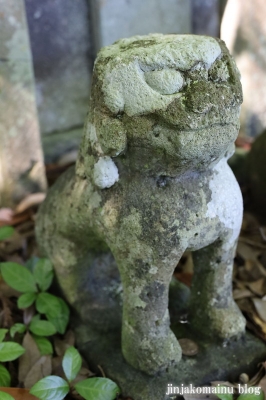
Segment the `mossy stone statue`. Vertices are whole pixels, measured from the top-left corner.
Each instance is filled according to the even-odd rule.
[[[228,340],[233,337],[239,337],[245,332],[245,320],[232,298],[231,277],[236,245],[242,220],[242,196],[235,178],[227,163],[228,157],[232,154],[239,127],[239,112],[242,96],[238,70],[223,42],[207,36],[150,34],[120,40],[100,51],[95,63],[89,112],[76,166],[63,174],[50,191],[38,214],[37,225],[37,236],[41,252],[51,259],[55,268],[58,281],[66,298],[85,324],[94,324],[103,309],[109,310],[115,324],[116,315],[112,297],[92,312],[89,304],[93,299],[93,290],[101,291],[93,286],[93,273],[118,265],[123,291],[122,352],[127,362],[136,369],[151,375],[164,371],[173,364],[181,363],[181,348],[169,325],[168,298],[169,286],[174,269],[185,250],[193,250],[195,268],[190,301],[189,321],[193,329],[206,335]],[[108,329],[103,318],[98,318],[100,330]],[[112,286],[112,272],[108,278]]]

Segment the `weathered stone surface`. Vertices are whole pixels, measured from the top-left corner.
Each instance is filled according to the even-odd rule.
[[[266,77],[265,73],[266,57],[266,26],[265,22],[266,18],[266,4],[264,0],[245,1],[237,0],[228,0],[222,24],[221,37],[226,43],[230,51],[235,58],[241,74],[241,80],[243,88],[244,100],[241,112],[241,134],[253,137],[259,135],[266,126]]]
[[[0,126],[0,206],[14,205],[30,192],[45,190],[46,186],[42,152],[40,142],[38,121],[35,102],[32,63],[23,1],[12,0],[8,1],[0,0]]]
[[[95,321],[94,329],[103,330],[98,318],[92,315],[104,316],[105,310],[116,313],[118,301],[108,302],[106,294],[100,298],[94,293],[93,277],[97,288],[99,279],[94,271],[112,260],[111,252],[119,269],[123,290],[122,352],[127,362],[137,369],[152,375],[166,370],[181,360],[181,349],[169,325],[168,294],[173,272],[181,256],[186,249],[194,251],[195,270],[189,309],[190,326],[205,336],[229,340],[242,335],[245,329],[245,321],[232,298],[231,277],[235,248],[242,221],[242,199],[239,187],[226,161],[234,149],[233,144],[239,129],[238,117],[242,96],[238,70],[222,41],[208,37],[189,35],[166,35],[154,34],[123,39],[100,51],[95,64],[90,109],[76,167],[68,170],[53,187],[40,210],[37,223],[37,236],[41,251],[53,261],[59,282],[68,301],[78,313],[84,324],[91,325],[91,320]],[[87,305],[87,299],[92,299],[93,305]],[[107,272],[112,275],[114,264]]]
[[[89,21],[89,9],[87,0],[25,0],[33,58],[36,86],[37,102],[41,131],[43,135],[54,132],[64,131],[83,126],[88,105],[90,85],[91,63],[90,49],[91,43]]]
[[[246,372],[249,376],[253,376],[257,370],[257,363],[265,360],[266,352],[266,347],[264,343],[248,334],[241,339],[235,342],[225,343],[218,343],[213,340],[207,342],[201,339],[194,332],[194,334],[185,330],[181,331],[182,326],[178,326],[178,331],[174,326],[173,329],[178,335],[177,337],[193,338],[199,346],[199,351],[197,355],[192,357],[183,356],[182,362],[175,366],[171,366],[167,372],[152,377],[133,368],[125,362],[121,350],[120,332],[112,332],[106,333],[99,338],[99,334],[95,334],[83,325],[76,332],[77,337],[80,341],[78,344],[80,350],[89,363],[90,367],[99,372],[98,365],[101,366],[109,378],[113,379],[120,387],[124,396],[128,396],[136,400],[173,400],[181,397],[166,396],[168,383],[170,383],[174,386],[188,385],[198,386],[200,385],[209,386],[210,382],[218,380],[236,382],[242,372]]]
[[[93,16],[93,27],[95,46],[96,52],[103,46],[109,45],[122,37],[129,37],[135,35],[145,35],[153,32],[168,33],[191,33],[191,0],[130,0],[126,1],[122,0],[92,0],[91,5]]]

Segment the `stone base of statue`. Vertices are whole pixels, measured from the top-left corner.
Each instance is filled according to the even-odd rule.
[[[210,386],[210,382],[219,380],[237,382],[240,374],[244,372],[251,377],[256,372],[257,364],[266,359],[266,345],[248,332],[239,340],[226,343],[204,340],[191,332],[188,324],[177,324],[171,328],[178,333],[178,338],[190,338],[198,344],[199,350],[195,356],[183,356],[179,364],[170,368],[165,372],[152,377],[133,368],[126,362],[121,352],[121,334],[118,330],[106,333],[97,333],[82,325],[76,329],[76,333],[79,349],[95,372],[100,373],[99,365],[107,377],[115,381],[121,389],[123,396],[138,400],[158,400],[175,399],[175,396],[166,395],[170,383],[173,387],[182,387],[197,386]]]

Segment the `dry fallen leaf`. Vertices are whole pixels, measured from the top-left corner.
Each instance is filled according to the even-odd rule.
[[[38,400],[38,398],[30,394],[28,389],[18,388],[12,388],[0,387],[0,391],[6,392],[7,393],[14,397],[15,400]]]
[[[245,264],[244,266],[247,273],[248,279],[247,279],[248,281],[253,280],[257,280],[263,277],[262,272],[260,268],[258,260],[253,260],[247,259],[246,261],[245,259]]]
[[[52,365],[51,356],[47,355],[46,356],[42,356],[32,367],[29,371],[24,381],[24,385],[26,388],[30,388],[37,382],[41,379],[49,375],[51,375],[52,371]]]
[[[74,346],[75,342],[75,336],[73,331],[69,330],[65,335],[63,340],[59,339],[59,337],[55,336],[54,339],[54,347],[57,355],[59,356],[63,356],[68,347],[73,346]]]
[[[14,323],[12,312],[12,310],[14,307],[14,305],[9,298],[4,296],[0,296],[1,311],[0,312],[0,327],[9,329]]]
[[[255,375],[249,380],[249,386],[257,386],[258,384],[265,375],[265,362],[261,362],[263,363],[259,363],[258,366],[259,368]]]
[[[264,376],[260,381],[258,384],[259,388],[260,386],[261,388],[264,393],[264,397],[266,398],[266,376]]]
[[[252,292],[259,296],[263,296],[265,294],[266,290],[266,282],[265,278],[261,278],[256,281],[249,283],[248,282],[248,286]]]
[[[252,247],[254,247],[255,250],[256,248],[260,255],[261,251],[266,249],[266,244],[261,242],[261,240],[255,240],[255,238],[251,239],[250,239],[247,237],[240,236],[238,240],[239,240],[239,243],[243,243],[248,245]]]
[[[11,237],[7,239],[2,243],[1,244],[0,248],[1,252],[0,253],[3,258],[6,254],[11,254],[15,252],[16,251],[20,251],[21,249],[25,244],[25,239],[21,236],[17,230],[16,230],[12,236],[13,237]]]
[[[28,331],[24,336],[22,344],[26,351],[19,359],[19,367],[18,378],[20,383],[24,383],[26,377],[31,369],[41,357],[40,351],[39,350],[32,336]]]
[[[34,193],[29,195],[20,202],[17,206],[15,210],[15,212],[16,214],[21,213],[32,207],[40,205],[44,200],[46,195],[45,193]]]
[[[89,369],[82,367],[79,372],[77,376],[73,381],[72,384],[73,386],[79,382],[90,377],[94,376],[96,375],[89,370]]]
[[[185,257],[184,263],[182,267],[182,270],[184,273],[193,274],[193,270],[194,268],[193,263],[192,252],[187,251],[184,255]]]
[[[239,240],[237,248],[237,254],[239,254],[242,259],[246,260],[257,261],[257,257],[261,254],[261,251],[255,251],[253,247],[252,246],[245,243],[243,238],[240,239],[242,240]]]
[[[256,298],[252,298],[253,303],[260,318],[265,322],[266,322],[266,301]]]
[[[0,222],[9,223],[11,223],[12,219],[14,213],[12,209],[8,208],[0,208]]]
[[[73,150],[66,153],[62,156],[61,156],[57,162],[57,165],[63,167],[61,166],[66,166],[68,165],[76,162],[78,154],[78,150]]]
[[[233,292],[233,296],[234,300],[237,300],[248,297],[252,297],[254,295],[249,291],[251,290],[245,289],[235,289]]]
[[[182,354],[188,356],[193,356],[197,354],[199,350],[198,346],[195,342],[191,340],[186,338],[183,338],[178,340],[182,350]]]
[[[63,356],[59,356],[57,357],[53,357],[52,362],[52,374],[55,375],[59,376],[63,378],[65,378],[65,375],[63,370],[62,365]]]
[[[35,314],[35,309],[34,305],[33,305],[29,307],[24,310],[23,311],[23,322],[25,325],[29,325],[29,323],[30,323],[32,319]]]
[[[256,328],[259,328],[261,332],[264,336],[264,341],[266,338],[266,323],[263,321],[254,313],[255,314],[252,314],[251,318],[253,323],[258,327]]]
[[[174,274],[176,278],[177,279],[184,284],[189,287],[191,286],[192,278],[193,275],[190,273],[180,272],[182,273],[176,273]]]

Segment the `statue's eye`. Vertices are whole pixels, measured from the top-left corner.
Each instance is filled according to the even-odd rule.
[[[184,78],[180,72],[173,69],[162,69],[164,70],[149,71],[144,73],[147,84],[153,89],[162,94],[166,95],[173,94],[179,91],[183,87],[184,83]]]
[[[217,83],[222,82],[226,82],[229,78],[230,77],[229,73],[228,68],[225,62],[221,60],[219,60],[215,62],[209,70],[209,76],[212,81]]]

